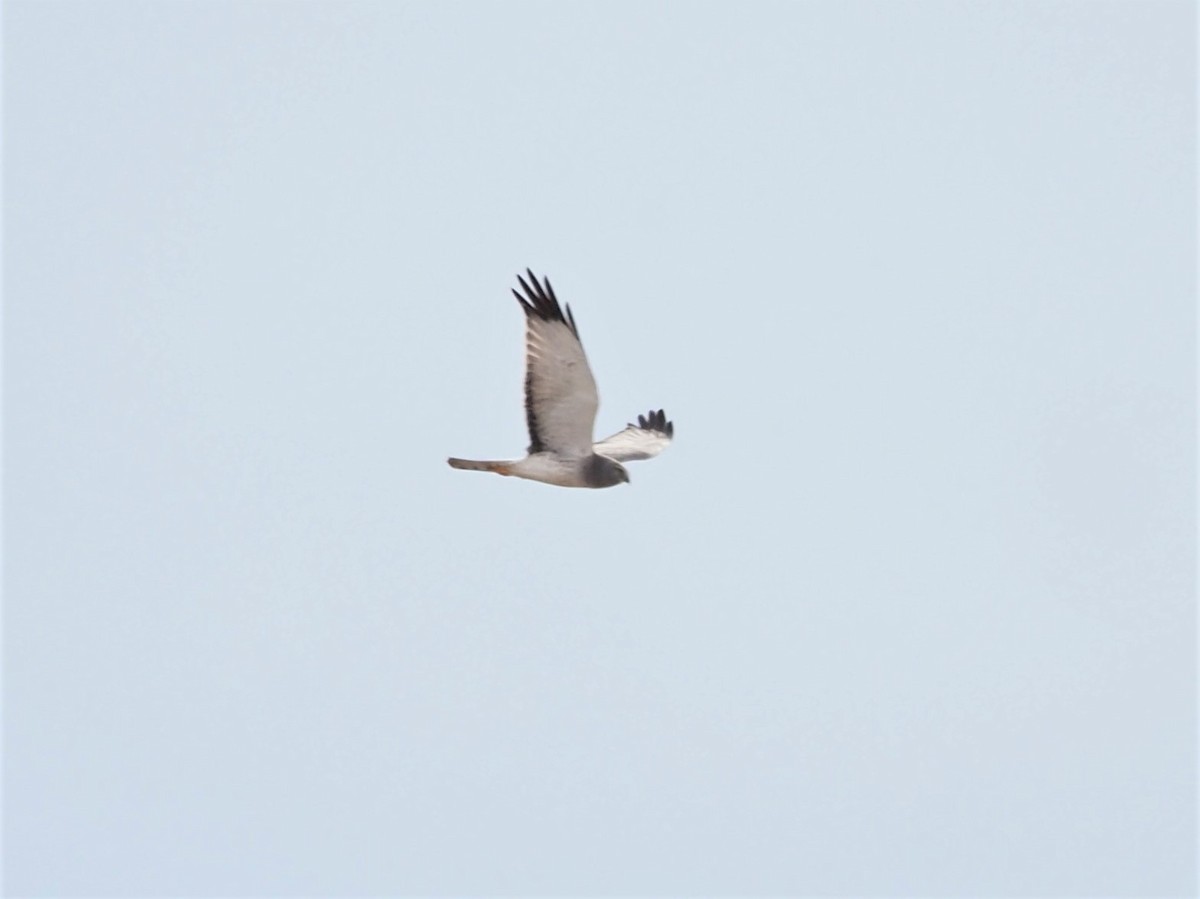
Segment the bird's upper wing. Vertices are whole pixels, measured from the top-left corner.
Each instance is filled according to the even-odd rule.
[[[670,443],[673,438],[673,423],[667,420],[663,410],[649,412],[646,416],[638,415],[638,424],[629,423],[623,430],[595,444],[593,448],[594,452],[619,462],[635,461],[652,458],[662,452]]]
[[[548,451],[567,456],[585,457],[591,454],[594,422],[598,404],[598,393],[569,306],[563,312],[547,278],[541,284],[528,268],[529,282],[518,276],[523,293],[513,292],[525,312],[527,319],[525,401],[531,453]]]

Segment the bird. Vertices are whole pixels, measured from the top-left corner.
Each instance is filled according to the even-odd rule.
[[[622,463],[652,458],[662,452],[674,438],[674,426],[662,409],[652,410],[618,432],[594,443],[594,425],[599,403],[597,388],[569,305],[561,306],[547,277],[539,279],[527,268],[527,278],[516,275],[522,291],[512,290],[526,317],[525,411],[530,440],[526,457],[517,460],[487,461],[448,458],[449,465],[455,469],[488,472],[546,483],[554,486],[580,488],[606,488],[629,482],[629,473]]]

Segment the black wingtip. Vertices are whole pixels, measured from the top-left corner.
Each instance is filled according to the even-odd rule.
[[[674,432],[673,422],[667,420],[664,410],[660,409],[651,411],[644,415],[638,415],[637,428],[659,432],[672,439]],[[629,427],[633,427],[631,422]]]
[[[528,280],[520,274],[516,276],[524,295],[513,288],[512,292],[527,315],[547,321],[564,323],[578,337],[577,327],[569,306],[566,306],[565,314],[548,279],[544,277],[539,281],[530,268],[526,268]]]

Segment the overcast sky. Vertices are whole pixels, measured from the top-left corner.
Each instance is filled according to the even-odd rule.
[[[1183,2],[763,3],[35,3],[4,3],[4,887],[10,896],[589,895],[1148,896],[1196,891],[1196,4]],[[599,436],[660,405],[676,421],[676,444],[611,491],[573,491],[447,468],[445,457],[514,458],[523,451],[521,311],[508,292],[525,265],[547,276],[574,310],[601,392]]]

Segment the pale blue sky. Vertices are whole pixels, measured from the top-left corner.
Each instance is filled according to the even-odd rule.
[[[4,4],[4,888],[10,895],[1167,895],[1196,891],[1196,24],[1194,3],[9,3]],[[523,450],[521,313],[507,291],[525,265],[547,275],[574,309],[601,391],[600,434],[660,405],[677,421],[676,445],[612,491],[570,491],[448,469],[445,456],[505,458]]]

